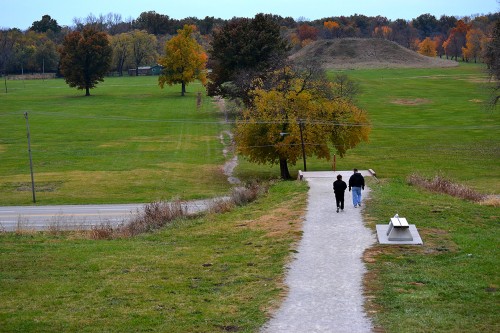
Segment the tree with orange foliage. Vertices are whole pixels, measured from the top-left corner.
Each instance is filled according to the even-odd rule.
[[[445,53],[443,46],[443,38],[440,36],[434,36],[432,39],[436,47],[437,55],[441,58]]]
[[[316,41],[319,33],[319,30],[315,27],[311,26],[307,24],[303,24],[299,26],[298,31],[298,35],[301,41],[307,40]]]
[[[392,33],[392,29],[388,26],[382,26],[378,27],[375,27],[373,34],[373,36],[377,38],[390,39],[390,37]]]
[[[474,59],[474,63],[478,62],[477,61],[477,57],[482,53],[482,41],[484,37],[484,33],[478,29],[470,29],[466,35],[466,46],[462,48],[463,57],[468,61],[470,59]]]
[[[330,38],[339,37],[340,29],[340,25],[338,22],[332,21],[325,21],[323,24],[324,28],[326,31],[326,38]]]
[[[452,60],[453,58],[458,61],[458,56],[462,53],[462,49],[466,44],[466,36],[467,32],[471,27],[462,20],[458,20],[454,28],[453,27],[450,31],[449,37],[443,43],[443,47],[445,50],[447,58],[450,56]]]
[[[419,43],[418,49],[418,53],[419,53],[426,56],[432,57],[436,57],[437,54],[435,42],[428,37],[427,36],[424,40]]]
[[[159,60],[159,64],[164,67],[158,81],[161,88],[166,84],[171,85],[180,83],[182,87],[181,94],[184,97],[186,90],[186,85],[196,79],[200,80],[202,84],[206,84],[207,81],[205,67],[206,69],[207,56],[200,45],[192,36],[196,29],[195,25],[184,25],[184,28],[177,31],[178,35],[169,40],[165,46],[166,55]]]

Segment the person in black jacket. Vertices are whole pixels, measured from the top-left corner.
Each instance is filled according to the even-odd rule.
[[[360,174],[356,168],[353,170],[354,174],[350,177],[349,182],[349,190],[350,192],[352,187],[352,192],[353,204],[355,208],[361,206],[361,190],[364,189],[365,184],[364,177]]]
[[[343,181],[342,180],[342,176],[338,175],[336,180],[333,184],[333,189],[335,194],[336,204],[337,209],[336,210],[337,214],[339,211],[339,209],[344,210],[344,194],[347,187],[347,184]]]

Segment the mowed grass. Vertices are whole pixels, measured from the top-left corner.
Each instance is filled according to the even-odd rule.
[[[224,128],[216,106],[203,94],[201,105],[197,105],[197,93],[204,90],[202,86],[194,83],[188,86],[188,95],[180,97],[180,87],[167,87],[162,91],[157,85],[157,77],[108,78],[91,91],[92,96],[86,98],[81,91],[69,88],[62,79],[39,81],[8,81],[8,94],[0,93],[0,205],[20,205],[29,204],[31,200],[30,173],[24,112],[28,111],[37,197],[38,204],[69,204],[143,202],[179,197],[183,199],[205,198],[225,193],[229,186],[222,170],[225,159],[222,153],[223,146],[219,137]]]
[[[423,246],[401,245],[375,245],[366,251],[364,257],[369,271],[365,277],[366,308],[380,331],[397,333],[470,332],[499,332],[500,324],[498,291],[500,286],[499,264],[500,258],[498,243],[500,236],[500,208],[467,201],[409,186],[404,179],[397,178],[379,182],[371,181],[371,198],[365,205],[364,215],[370,229],[375,230],[376,224],[387,224],[390,217],[397,213],[416,226],[424,242]]]
[[[284,292],[283,271],[293,243],[301,237],[302,212],[305,208],[307,187],[305,183],[291,182],[280,182],[271,187],[270,192],[252,204],[221,215],[210,215],[196,219],[180,220],[160,231],[132,238],[108,240],[90,240],[81,238],[78,233],[62,234],[0,234],[0,332],[257,332],[266,320],[268,310],[275,308]]]
[[[369,69],[342,71],[360,84],[361,91],[357,99],[359,104],[368,114],[372,127],[370,140],[347,152],[344,158],[336,157],[336,170],[366,169],[371,168],[382,178],[404,177],[416,171],[426,176],[440,174],[468,185],[485,193],[499,193],[500,155],[500,115],[498,111],[485,108],[483,102],[489,99],[489,91],[484,65],[462,64],[454,68],[415,69]],[[332,170],[332,162],[307,158],[307,170]],[[256,169],[254,165],[242,163],[239,173],[243,178],[252,176]],[[279,173],[279,167],[272,168],[265,166],[257,170],[262,177],[269,177]],[[301,160],[291,170],[293,174],[304,168]],[[334,75],[336,71],[330,71],[328,75]]]
[[[374,168],[382,179],[380,183],[370,179],[371,199],[364,207],[365,217],[373,231],[376,224],[386,224],[389,217],[397,213],[416,225],[424,241],[424,246],[374,246],[365,256],[369,271],[366,277],[367,307],[377,326],[386,332],[495,332],[499,329],[498,304],[498,268],[499,208],[469,202],[415,188],[406,184],[405,178],[415,171],[427,176],[439,173],[455,181],[469,185],[486,194],[498,193],[498,111],[486,111],[478,102],[487,98],[482,66],[462,65],[456,68],[442,69],[390,69],[349,71],[348,75],[360,81],[363,91],[358,100],[368,112],[373,125],[371,141],[349,152],[345,158],[337,160],[337,169]],[[162,231],[134,238],[108,241],[90,241],[74,235],[26,234],[0,235],[0,331],[120,331],[221,332],[228,331],[257,332],[265,320],[266,309],[276,306],[283,291],[280,282],[290,245],[301,235],[298,226],[305,203],[305,183],[280,182],[269,194],[256,203],[227,214],[194,220],[180,221]],[[279,167],[252,165],[240,158],[238,174],[242,179],[278,177]],[[331,170],[331,163],[310,158],[307,162],[308,170]],[[24,134],[19,135],[20,154],[27,154]],[[302,160],[291,171],[302,169]],[[29,172],[20,171],[24,175],[29,183]]]

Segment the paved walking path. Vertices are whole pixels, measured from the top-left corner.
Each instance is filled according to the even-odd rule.
[[[362,280],[365,269],[362,259],[363,251],[374,243],[376,238],[372,231],[364,227],[361,215],[361,208],[353,208],[351,192],[346,191],[344,212],[336,213],[335,201],[332,185],[338,174],[342,174],[343,180],[347,183],[352,171],[342,171],[338,172],[304,172],[304,178],[308,181],[310,188],[308,194],[308,208],[303,228],[304,233],[298,247],[298,253],[290,265],[286,281],[289,292],[282,306],[262,330],[267,333],[308,333],[317,332],[340,333],[357,333],[372,332],[372,323],[363,311],[364,300],[362,286]],[[363,200],[367,197],[369,190],[367,186],[362,192]],[[365,176],[369,176],[369,172],[361,172]]]

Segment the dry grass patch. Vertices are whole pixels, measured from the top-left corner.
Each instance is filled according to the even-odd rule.
[[[484,200],[486,196],[464,185],[458,184],[451,181],[443,177],[444,176],[437,175],[431,179],[425,178],[417,174],[411,174],[407,180],[410,185],[418,186],[437,193],[443,193],[469,201],[480,202]]]
[[[480,202],[481,205],[497,207],[500,207],[500,196],[498,195],[490,195],[488,196],[487,196],[481,201]]]
[[[302,234],[301,230],[304,216],[304,207],[299,200],[295,200],[290,206],[290,202],[286,202],[272,210],[269,214],[264,215],[255,220],[245,221],[241,225],[254,229],[266,230],[268,237],[279,237],[288,234],[293,234],[295,239],[299,239]]]
[[[428,99],[422,98],[417,98],[415,99],[395,99],[390,102],[393,104],[402,105],[411,106],[427,104],[431,103],[432,101]]]

